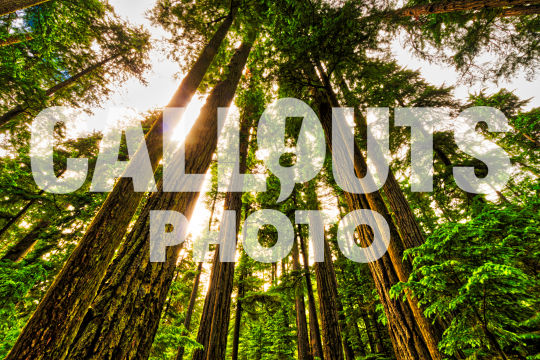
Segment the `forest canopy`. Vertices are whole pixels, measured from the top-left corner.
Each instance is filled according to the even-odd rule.
[[[0,6],[0,359],[34,359],[234,359],[354,360],[359,359],[536,359],[540,357],[540,321],[539,162],[540,110],[537,98],[521,98],[516,91],[498,84],[523,76],[533,83],[539,63],[540,4],[538,0],[429,0],[392,1],[316,0],[158,0],[145,2],[146,25],[135,25],[107,0],[4,0]],[[119,90],[136,80],[145,86],[161,73],[156,56],[173,61],[179,72],[176,89],[162,99],[162,106],[137,113],[111,113],[107,127],[97,127],[113,98],[130,95]],[[421,60],[456,72],[455,84],[471,88],[467,98],[458,97],[452,86],[441,85],[395,57],[395,39],[403,39],[403,48]],[[380,171],[371,148],[376,114],[381,114],[388,131],[385,180],[369,191],[354,191],[356,179]],[[469,178],[487,182],[494,175],[489,158],[477,155],[495,148],[506,154],[508,174],[503,184],[481,192],[464,185],[459,169],[469,168]],[[280,227],[255,220],[264,212],[278,214],[291,242],[275,261],[256,261],[253,245],[261,251],[279,245]],[[46,179],[68,180],[76,163],[85,165],[73,190],[55,193],[36,178],[36,155],[47,159]],[[435,127],[421,159],[415,145],[424,129],[404,114],[426,120],[430,113],[413,111],[429,107],[445,114],[446,124]],[[286,98],[295,98],[304,110],[267,121],[280,135],[264,140],[262,121],[273,105]],[[459,115],[476,108],[494,110],[506,121],[501,132],[489,120],[465,126]],[[350,249],[373,248],[383,233],[388,235],[384,251],[370,261],[354,261],[343,248],[344,232]],[[44,110],[63,105],[79,115],[37,130]],[[177,217],[160,223],[164,245],[157,262],[153,256],[154,226],[159,212]],[[347,108],[349,136],[346,150],[335,135],[340,133],[336,108]],[[220,151],[224,136],[234,148],[230,169],[235,176],[223,174]],[[346,228],[343,219],[362,210],[371,221]],[[233,131],[221,129],[222,107],[237,120]],[[202,101],[201,108],[180,116],[173,109],[186,107]],[[200,174],[197,181],[169,184],[187,174]],[[323,212],[333,219],[314,227],[314,218]],[[476,135],[476,153],[461,140]],[[300,165],[320,155],[315,170]],[[282,176],[301,168],[290,184]],[[230,176],[240,190],[222,186]],[[430,175],[420,187],[418,172]],[[171,158],[170,146],[182,153]],[[218,232],[231,241],[219,243]],[[206,253],[193,251],[201,243]]]

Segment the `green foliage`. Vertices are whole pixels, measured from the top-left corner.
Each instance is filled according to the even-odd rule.
[[[414,268],[409,281],[395,286],[394,295],[400,294],[406,289],[410,289],[425,307],[425,313],[427,317],[439,316],[450,323],[439,346],[446,355],[455,355],[460,351],[467,355],[482,358],[498,358],[504,353],[525,356],[536,356],[540,337],[537,331],[540,288],[538,273],[538,261],[540,250],[538,223],[539,219],[539,203],[537,194],[522,207],[513,205],[501,206],[485,204],[477,216],[465,223],[450,223],[442,225],[422,246],[407,251],[406,256],[412,257]],[[536,184],[535,191],[539,189]]]

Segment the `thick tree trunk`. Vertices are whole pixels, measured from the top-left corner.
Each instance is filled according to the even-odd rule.
[[[104,66],[108,63],[116,59],[122,55],[122,53],[110,56],[95,64],[85,69],[65,80],[53,86],[45,91],[45,97],[52,97],[55,93],[68,87],[74,84],[82,78],[91,73]],[[0,128],[19,115],[25,112],[32,107],[27,104],[20,104],[15,106],[7,112],[0,117]]]
[[[186,331],[183,335],[187,335],[187,333],[190,329],[191,325],[191,320],[196,301],[198,295],[198,291],[203,264],[204,263],[200,262],[197,269],[197,273],[193,285],[189,303],[187,310],[185,319],[183,324]],[[176,360],[183,360],[185,350],[185,346],[180,346],[177,353]]]
[[[8,250],[0,260],[10,260],[14,262],[18,262],[22,260],[25,255],[29,253],[37,242],[42,231],[49,226],[50,222],[47,220],[42,220],[27,234]]]
[[[310,347],[308,333],[307,323],[304,299],[304,291],[301,280],[295,287],[295,306],[296,314],[297,338],[298,360],[308,360],[312,359],[310,352]],[[293,260],[293,271],[298,274],[303,273],[300,266],[298,244],[295,243],[292,254]]]
[[[390,299],[389,292],[391,286],[408,278],[407,266],[402,262],[403,244],[380,194],[377,192],[369,194],[352,194],[346,193],[346,199],[350,210],[365,208],[369,208],[378,212],[385,217],[391,232],[391,242],[387,254],[378,261],[369,264],[370,270],[374,277],[376,287],[383,304],[391,326],[391,335],[396,352],[404,359],[441,359],[437,346],[437,341],[430,328],[428,323],[412,299],[407,303]],[[332,122],[330,101],[324,93],[319,93],[318,103],[320,116],[330,149],[332,149]],[[360,156],[361,152],[355,148],[355,169],[359,177],[367,167],[364,159]],[[364,230],[361,240],[363,246],[367,246],[371,243],[370,236]]]
[[[299,225],[297,227],[297,235],[299,242],[302,255],[305,279],[306,281],[306,288],[308,296],[309,321],[310,333],[310,343],[313,356],[324,360],[324,355],[319,324],[313,289],[310,273],[308,256],[306,244]]]
[[[317,288],[319,299],[319,304],[321,316],[321,321],[324,356],[326,360],[344,360],[341,331],[340,327],[337,292],[337,283],[334,271],[329,247],[325,239],[324,250],[324,262],[318,263],[317,261],[314,266],[317,282]]]
[[[195,351],[192,359],[211,360],[224,360],[226,351],[228,330],[230,318],[230,312],[231,298],[234,282],[234,276],[235,262],[220,262],[219,257],[219,245],[213,258],[214,259],[211,276],[212,281],[210,285],[209,292],[214,294],[205,299],[204,310],[202,316],[197,339],[202,341],[204,349]],[[247,166],[247,159],[250,131],[252,127],[252,122],[255,115],[254,110],[248,104],[242,114],[240,131],[239,166],[238,172],[241,174],[245,173]],[[236,220],[236,238],[238,237],[242,206],[242,193],[238,192],[226,194],[224,206],[224,210],[233,210],[237,213]]]
[[[392,15],[407,17],[418,17],[423,15],[447,13],[461,11],[467,11],[487,9],[505,8],[518,5],[531,5],[538,4],[538,0],[459,0],[457,1],[442,1],[434,3],[418,5],[399,9],[391,12]]]
[[[4,0],[0,5],[0,16],[6,15],[12,13],[16,11],[21,10],[41,4],[50,1],[48,0]]]
[[[213,310],[210,335],[208,345],[205,349],[203,359],[210,360],[224,360],[226,355],[227,339],[230,317],[230,312],[231,298],[234,282],[234,277],[235,263],[231,262],[219,262],[219,274],[214,305]],[[240,148],[239,173],[245,173],[247,166],[248,138],[251,127],[250,123],[253,115],[248,109],[243,115],[240,133]],[[242,204],[242,193],[237,192],[233,193],[227,193],[224,206],[224,210],[233,210],[237,213],[236,220],[236,238],[238,238],[240,224]]]
[[[95,295],[116,250],[121,242],[141,199],[144,194],[134,192],[131,179],[120,178],[117,182],[83,237],[47,292],[17,340],[15,345],[6,359],[10,360],[21,359],[63,359]],[[186,107],[196,90],[228,31],[233,19],[232,14],[224,21],[208,44],[191,70],[184,79],[169,105],[173,107]],[[146,142],[154,170],[160,159],[162,151],[162,122],[159,118],[147,135]],[[230,80],[220,84],[216,96],[220,96],[233,88]],[[201,136],[211,139],[213,132]],[[192,203],[186,199],[185,208]],[[206,110],[207,117],[211,109]],[[214,98],[215,103],[220,103]]]
[[[86,317],[85,325],[80,328],[77,338],[70,350],[69,359],[144,359],[148,357],[153,340],[158,327],[164,303],[174,275],[178,254],[182,245],[168,247],[166,263],[149,263],[149,224],[150,210],[176,210],[190,219],[199,193],[165,193],[158,191],[150,196],[138,219],[115,260],[108,270],[102,286]],[[253,38],[242,44],[231,59],[227,78],[217,84],[208,97],[199,117],[185,140],[185,173],[206,173],[209,167],[217,145],[217,113],[219,107],[229,107],[231,103],[252,46]],[[178,175],[182,169],[174,169]],[[162,190],[162,181],[157,188]],[[216,297],[221,295],[216,291]]]
[[[411,264],[403,261],[403,251],[424,244],[423,236],[405,197],[390,169],[388,177],[383,189],[395,217],[391,216],[379,191],[359,196],[358,200],[349,201],[349,205],[366,203],[362,207],[371,209],[383,215],[390,229],[391,241],[388,250],[388,254],[399,281],[407,281],[411,270]],[[442,358],[438,348],[438,343],[442,335],[442,329],[432,324],[425,318],[416,301],[411,296],[407,296],[410,308],[416,321],[416,325],[423,339],[423,344],[432,358],[437,360]],[[332,149],[332,128],[331,107],[340,107],[339,102],[332,88],[330,81],[323,68],[318,64],[317,69],[321,77],[325,90],[320,96],[321,121],[326,134],[330,149]],[[355,143],[354,155],[354,168],[357,176],[361,177],[368,169],[367,164],[356,144]],[[357,197],[357,194],[349,194],[349,197]]]

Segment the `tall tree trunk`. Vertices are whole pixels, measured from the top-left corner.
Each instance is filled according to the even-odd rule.
[[[22,260],[25,255],[29,253],[37,242],[42,231],[50,225],[50,221],[46,220],[42,220],[27,234],[8,250],[0,260],[10,260],[14,262],[18,262]]]
[[[4,0],[0,5],[0,16],[6,15],[12,13],[16,11],[21,10],[41,4],[50,1],[48,0]]]
[[[310,352],[310,347],[308,335],[307,323],[304,299],[304,292],[301,280],[295,287],[295,306],[296,314],[297,338],[298,360],[308,360],[312,359]],[[295,242],[293,249],[292,258],[293,256],[293,271],[298,274],[302,274],[303,273],[300,266],[298,244]]]
[[[126,232],[130,222],[144,194],[133,191],[131,178],[121,178],[117,182],[83,237],[52,284],[25,327],[6,360],[25,359],[59,359],[63,358],[79,327],[89,306],[94,298],[111,260]],[[183,107],[187,105],[195,92],[227,33],[233,20],[234,11],[220,26],[214,36],[206,46],[190,71],[186,76],[169,104],[172,107]],[[162,118],[160,117],[146,137],[146,141],[152,165],[155,169],[161,157],[162,149]],[[218,90],[225,93],[232,88],[231,80],[220,84]],[[203,136],[211,138],[214,134],[210,133]]]
[[[196,301],[198,294],[198,290],[200,281],[200,277],[202,272],[203,262],[200,262],[198,265],[196,277],[195,277],[190,298],[189,303],[184,321],[184,326],[185,330],[184,335],[187,335],[187,333],[190,329],[191,325],[191,320]],[[183,360],[185,350],[185,346],[180,346],[177,353],[176,360]]]
[[[370,316],[368,312],[368,315],[372,322],[375,329],[377,339],[376,352],[378,353],[382,353],[390,356],[390,354],[385,345],[383,339],[384,339],[383,334],[383,332],[377,318],[375,311],[373,310]]]
[[[378,348],[376,347],[373,336],[371,323],[369,320],[368,315],[366,311],[361,309],[360,312],[360,316],[363,322],[365,327],[369,345],[371,351],[369,352],[374,353],[378,353],[380,352]]]
[[[195,304],[195,300],[196,300],[200,277],[200,271],[202,271],[203,262],[199,263],[198,275],[191,294],[190,301],[190,307],[193,301],[193,307]],[[215,208],[218,195],[217,190],[214,194],[212,201],[212,205],[210,210],[210,214],[208,224],[208,231],[211,231],[215,212]],[[188,331],[190,326],[191,321],[192,311],[190,312],[188,307],[188,312],[186,316],[186,321],[183,323]],[[176,360],[182,360],[185,352],[185,346],[180,346],[177,353]],[[189,323],[187,328],[186,326],[186,322],[189,314]],[[196,288],[195,286],[196,283]]]
[[[87,314],[84,325],[79,330],[77,337],[70,350],[69,359],[146,359],[149,355],[150,350],[159,322],[164,303],[173,278],[179,251],[182,245],[167,248],[166,263],[150,263],[149,254],[149,217],[152,210],[171,210],[180,212],[189,219],[195,206],[199,193],[165,193],[161,191],[163,184],[160,180],[158,191],[151,195],[115,260],[108,270],[100,290]],[[252,38],[240,46],[230,60],[227,78],[217,84],[210,94],[185,142],[185,173],[206,173],[209,167],[217,145],[217,113],[219,107],[229,107],[231,103],[252,46]],[[174,169],[179,176],[182,169]]]
[[[230,318],[230,312],[231,298],[234,282],[234,277],[235,263],[231,262],[224,263],[219,261],[219,274],[215,299],[213,310],[210,335],[208,345],[205,349],[203,359],[210,360],[224,360],[226,351],[228,330]],[[250,123],[253,115],[249,110],[244,112],[240,132],[240,150],[239,173],[245,173],[247,166],[248,138],[251,127]],[[236,238],[238,238],[240,224],[242,205],[242,193],[237,192],[233,193],[227,193],[224,206],[224,210],[233,210],[237,213],[236,220]]]
[[[79,80],[89,74],[104,66],[108,63],[115,60],[123,54],[121,53],[114,55],[110,56],[102,60],[97,63],[92,65],[67,79],[55,85],[48,89],[44,92],[45,97],[52,97],[55,93],[68,87],[74,84]],[[25,112],[31,108],[31,106],[27,104],[20,104],[15,106],[0,117],[0,128],[2,127],[17,116]]]
[[[467,11],[487,9],[503,8],[511,6],[522,5],[531,5],[538,4],[538,0],[460,0],[456,1],[443,1],[427,4],[422,4],[391,11],[390,14],[398,16],[409,17],[418,17],[424,15],[446,13],[460,11]]]
[[[195,350],[193,359],[210,360],[224,360],[226,351],[227,339],[230,316],[231,297],[234,283],[234,276],[235,262],[220,262],[219,257],[219,245],[215,253],[211,276],[212,281],[208,292],[213,294],[205,299],[204,309],[201,320],[197,341],[203,345],[203,349]],[[239,167],[238,171],[241,175],[246,172],[249,138],[256,109],[247,104],[246,108],[242,109],[241,125],[240,130]],[[242,192],[229,193],[225,196],[224,210],[234,210],[236,214],[236,238],[238,237],[242,207]]]
[[[316,306],[309,268],[309,262],[306,244],[299,225],[297,225],[297,236],[302,254],[304,272],[308,297],[309,320],[310,334],[310,342],[313,356],[324,360],[324,355],[319,324]]]
[[[233,335],[232,352],[231,356],[231,360],[238,360],[239,348],[241,327],[241,323],[243,310],[243,298],[245,294],[244,282],[246,274],[242,271],[239,277],[238,286],[237,303],[236,307],[234,328]]]
[[[367,355],[366,347],[362,339],[362,335],[358,326],[358,323],[356,322],[355,321],[354,328],[359,345],[359,351],[360,355],[365,357],[366,353]]]

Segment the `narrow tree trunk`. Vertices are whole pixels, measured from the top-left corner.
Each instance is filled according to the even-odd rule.
[[[460,11],[467,11],[487,9],[502,8],[519,5],[539,4],[537,0],[459,0],[457,1],[444,1],[428,4],[424,4],[402,8],[389,13],[393,15],[407,17],[418,17],[424,15],[446,13]]]
[[[105,275],[110,262],[124,235],[143,195],[142,193],[134,192],[131,179],[120,178],[117,182],[83,237],[47,292],[25,327],[6,360],[25,359],[61,359],[67,351]],[[170,103],[170,107],[183,107],[187,105],[194,94],[212,60],[217,52],[231,25],[233,18],[232,13],[221,25],[181,84]],[[161,116],[147,135],[146,142],[154,170],[160,159],[162,150],[162,122]],[[225,93],[232,88],[230,81],[221,84],[218,90]],[[202,136],[210,139],[215,134],[209,133]]]
[[[112,55],[85,69],[65,80],[53,86],[45,91],[45,97],[50,97],[59,91],[68,87],[72,85],[87,75],[93,72],[121,56],[121,52],[120,54]],[[2,127],[17,116],[23,113],[32,107],[27,104],[20,104],[15,106],[7,112],[0,117],[0,128]]]
[[[298,360],[308,360],[312,359],[310,352],[310,348],[308,334],[307,323],[304,299],[304,292],[302,282],[299,282],[295,287],[295,306],[296,314],[297,338]],[[302,273],[300,268],[298,244],[295,243],[293,249],[293,271],[298,274]]]
[[[27,34],[20,34],[14,35],[2,40],[0,40],[0,47],[3,47],[12,45],[28,41],[33,40],[33,35],[29,33]]]
[[[377,319],[375,311],[372,311],[371,316],[367,315],[369,316],[368,321],[370,318],[372,322],[375,329],[377,339],[376,352],[378,353],[382,353],[388,355],[390,355],[384,343],[383,338],[384,340],[383,333],[383,332],[379,323]]]
[[[49,226],[50,222],[47,220],[42,220],[27,234],[7,251],[4,255],[1,260],[10,260],[14,262],[18,262],[22,260],[25,255],[29,253],[37,242],[40,234],[43,230]]]
[[[227,339],[230,316],[231,297],[234,283],[234,276],[235,262],[220,262],[219,257],[219,245],[214,256],[214,258],[211,277],[212,281],[210,285],[209,292],[215,293],[205,299],[204,307],[207,311],[203,311],[197,341],[205,347],[201,350],[195,350],[193,359],[210,360],[224,360],[226,351]],[[238,171],[241,174],[245,173],[247,168],[247,159],[249,140],[249,136],[256,110],[247,104],[242,113],[240,130],[239,167]],[[242,192],[235,192],[233,193],[227,193],[224,205],[224,210],[233,210],[237,213],[236,220],[236,238],[238,237],[242,206]]]
[[[245,275],[242,271],[239,278],[238,285],[237,303],[236,307],[234,328],[233,337],[232,349],[231,360],[238,360],[239,349],[241,326],[242,315],[243,309],[243,302],[242,300],[245,294],[244,291],[245,291],[244,286]]]
[[[4,0],[0,5],[0,16],[6,15],[12,13],[16,11],[21,10],[41,4],[50,1],[48,0]]]
[[[193,285],[189,303],[187,310],[185,319],[183,324],[185,329],[184,335],[186,335],[190,329],[191,325],[191,320],[196,301],[198,295],[198,291],[203,264],[204,263],[200,262],[197,269],[197,273]],[[177,353],[176,360],[183,360],[185,350],[185,346],[180,346]]]
[[[314,295],[309,268],[308,255],[306,245],[299,225],[297,225],[297,234],[302,254],[304,271],[306,283],[306,287],[308,296],[309,322],[310,332],[310,342],[313,356],[323,360],[324,356],[320,331],[315,300]]]
[[[0,229],[0,238],[16,223],[24,216],[31,206],[37,202],[38,198],[36,197],[27,202],[19,212],[9,219],[7,223]],[[42,189],[38,194],[37,196],[41,196],[44,192]]]
[[[360,310],[360,317],[361,317],[365,327],[369,345],[371,351],[369,352],[374,353],[379,353],[378,349],[376,347],[373,336],[371,323],[370,322],[366,311],[362,310]]]
[[[354,328],[359,345],[359,352],[361,356],[365,356],[367,353],[366,347],[362,339],[362,335],[358,326],[358,322],[357,324],[355,321]]]
[[[149,222],[150,212],[157,209],[178,211],[190,219],[196,203],[199,193],[162,193],[162,182],[159,182],[157,193],[152,193],[114,262],[108,269],[100,290],[86,316],[86,320],[70,350],[69,359],[144,359],[148,357],[153,340],[158,327],[164,303],[173,277],[178,255],[182,245],[168,247],[166,263],[149,263]],[[242,44],[231,59],[227,78],[216,85],[207,99],[199,117],[187,137],[185,143],[185,173],[206,173],[209,167],[217,145],[217,113],[219,107],[229,107],[231,103],[252,46],[253,38]],[[180,174],[181,169],[173,169],[176,173]]]

